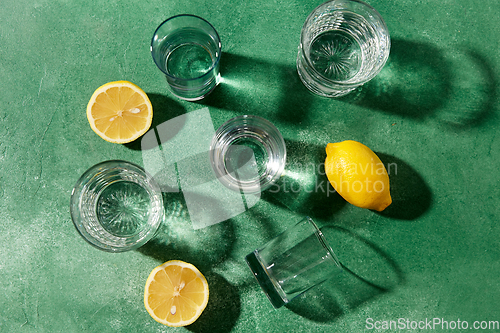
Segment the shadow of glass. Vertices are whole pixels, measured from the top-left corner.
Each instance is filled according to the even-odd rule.
[[[286,308],[296,314],[315,322],[325,323],[334,321],[346,313],[344,310],[338,299],[339,297],[335,290],[330,286],[328,282],[325,282],[309,290],[305,293],[294,299],[289,303],[285,305]]]
[[[432,192],[428,186],[416,170],[400,159],[393,156],[381,153],[376,153],[385,165],[389,175],[391,197],[393,202],[384,211],[375,213],[387,217],[404,220],[415,220],[427,211],[430,207],[432,203]]]
[[[348,277],[345,282],[349,282],[351,276],[352,277],[364,284],[381,292],[387,292],[393,290],[398,286],[404,282],[404,276],[402,271],[398,264],[387,254],[382,249],[372,242],[358,235],[354,232],[346,228],[332,225],[326,225],[321,227],[322,232],[335,253],[340,262],[343,269]],[[338,282],[334,282],[338,286],[342,286]]]
[[[134,150],[143,150],[156,148],[159,144],[143,145],[142,138],[150,132],[155,130],[155,128],[163,123],[186,113],[184,107],[178,102],[166,96],[160,94],[148,93],[148,96],[151,102],[153,109],[153,117],[151,126],[149,131],[141,137],[132,142],[124,144],[127,148]],[[178,132],[169,133],[169,137],[174,137]],[[177,127],[179,131],[182,127],[183,123],[179,123]],[[147,140],[147,142],[152,142],[155,140]],[[183,120],[183,117],[178,118]],[[163,138],[164,141],[167,138]]]
[[[229,283],[225,278],[213,272],[209,272],[205,276],[209,285],[210,291],[209,301],[204,311],[197,321],[185,328],[192,332],[230,332],[235,325],[239,317],[241,310],[241,303],[239,294],[237,288]]]
[[[186,203],[182,193],[163,193],[165,210],[166,215],[164,221],[158,230],[154,238],[137,250],[138,251],[157,260],[162,263],[171,260],[181,260],[191,263],[197,267],[202,271],[209,271],[216,265],[224,261],[230,254],[234,245],[235,239],[235,235],[233,225],[230,220],[201,229],[193,229]]]
[[[339,195],[331,185],[326,176],[324,168],[324,163],[326,156],[325,148],[323,146],[301,143],[291,140],[285,140],[287,151],[287,163],[285,167],[284,175],[272,186],[267,191],[263,192],[261,198],[271,203],[283,206],[299,214],[310,216],[311,218],[326,219],[330,217],[339,210],[346,204],[345,200]]]
[[[441,50],[433,45],[398,39],[392,39],[390,55],[388,61],[380,73],[373,79],[352,93],[340,99],[357,105],[417,119],[422,119],[431,115],[447,101],[450,95],[451,79],[450,67]]]
[[[305,88],[298,76],[295,66],[289,66],[277,64],[259,59],[223,52],[221,64],[221,70],[222,81],[216,89],[200,103],[206,105],[238,112],[244,114],[254,114],[257,110],[261,110],[267,106],[272,106],[277,120],[289,123],[295,123],[307,120],[307,115],[311,101],[314,96]]]
[[[333,279],[328,280],[316,287],[311,289],[298,298],[286,305],[288,309],[308,319],[318,322],[330,322],[368,302],[393,290],[404,283],[404,276],[402,271],[395,261],[376,245],[351,231],[342,227],[326,225],[320,229],[341,262],[343,273],[338,275]]]
[[[295,65],[293,66],[280,66],[280,73],[281,91],[278,110],[278,118],[281,122],[296,124],[300,123],[305,124],[307,122],[311,104],[315,98],[328,102],[328,98],[317,96],[310,92],[304,85],[300,79]]]
[[[437,118],[452,129],[457,131],[466,130],[472,127],[479,126],[492,119],[496,112],[496,105],[498,98],[498,90],[499,82],[494,69],[487,58],[474,50],[463,48],[458,48],[445,51],[447,58],[452,68],[452,74],[450,98],[445,108],[438,113]]]
[[[137,250],[141,253],[157,260],[161,263],[171,260],[180,260],[191,263],[197,267],[205,276],[209,284],[210,292],[210,297],[206,308],[198,320],[185,328],[193,332],[230,332],[238,320],[241,311],[240,296],[237,288],[229,283],[226,279],[213,271],[213,267],[226,260],[230,254],[234,245],[235,239],[234,229],[230,220],[202,229],[194,230],[191,223],[188,210],[182,193],[163,193],[165,211],[166,215],[164,221],[153,239]]]

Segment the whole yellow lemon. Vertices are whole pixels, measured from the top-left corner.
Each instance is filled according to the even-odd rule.
[[[325,171],[328,179],[337,192],[348,202],[358,207],[382,211],[392,203],[389,185],[389,177],[386,168],[379,158],[371,149],[359,142],[351,140],[347,140],[339,143],[328,143],[326,147],[327,156],[325,162]]]

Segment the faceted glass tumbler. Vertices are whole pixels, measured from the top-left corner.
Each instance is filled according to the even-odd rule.
[[[154,236],[160,224],[163,220],[164,210],[162,194],[158,186],[154,181],[141,167],[126,161],[113,160],[100,163],[92,167],[83,174],[74,186],[71,197],[70,210],[74,225],[83,238],[92,245],[102,250],[110,252],[121,252],[131,250],[142,246]]]
[[[390,50],[390,37],[388,29],[382,17],[374,8],[359,0],[331,0],[317,7],[307,18],[302,29],[297,59],[297,70],[302,83],[312,92],[323,97],[339,97],[346,94],[375,77],[381,70],[387,61]]]
[[[254,251],[246,256],[246,261],[256,279],[274,307],[278,308],[310,289],[341,272],[341,266],[333,251],[325,239],[322,233],[311,218],[307,217],[275,238],[262,247]]]

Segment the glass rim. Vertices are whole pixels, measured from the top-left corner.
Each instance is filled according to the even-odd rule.
[[[93,165],[86,170],[78,179],[73,188],[71,195],[73,195],[76,189],[81,185],[81,183],[89,174],[103,165],[108,164],[127,164],[132,166],[140,170],[145,173],[146,177],[149,181],[153,180],[153,179],[146,170],[142,167],[132,162],[127,161],[123,160],[116,159],[112,160],[109,160],[103,161]],[[155,183],[153,183],[154,187]]]
[[[308,216],[307,216],[303,219],[306,219],[313,226],[316,237],[317,236],[318,240],[323,247],[330,255],[330,259],[340,268],[342,268],[342,265],[332,248],[327,241],[325,237],[318,226],[316,224],[312,218]]]
[[[152,56],[153,60],[155,64],[164,74],[173,79],[182,81],[187,82],[198,80],[204,77],[209,75],[217,66],[219,64],[222,52],[222,45],[220,37],[217,31],[213,25],[205,19],[199,16],[191,14],[178,14],[164,20],[156,29],[151,40],[150,47],[150,52]],[[214,32],[217,39],[216,44],[218,49],[217,56],[214,63],[212,65],[205,73],[197,77],[191,78],[185,78],[174,76],[162,70],[153,54],[153,44],[160,28],[166,23],[181,17],[189,17],[193,18],[198,19],[206,23]]]
[[[281,135],[280,131],[278,129],[273,123],[266,119],[260,116],[254,115],[250,115],[247,114],[243,115],[239,115],[234,117],[230,119],[225,122],[217,129],[216,134],[220,132],[224,128],[228,125],[232,123],[236,122],[240,120],[256,120],[260,122],[265,124],[265,125],[270,127]]]
[[[314,73],[318,75],[329,83],[332,84],[344,87],[350,87],[355,88],[369,81],[375,77],[382,69],[387,61],[389,54],[389,52],[384,58],[383,64],[380,68],[367,78],[358,81],[352,82],[347,82],[343,81],[333,80],[323,75],[315,69],[309,58],[304,51],[303,44],[304,36],[304,32],[306,27],[310,22],[313,17],[317,16],[317,12],[320,8],[325,7],[329,4],[337,2],[342,3],[355,3],[361,5],[373,13],[376,18],[380,21],[385,31],[389,32],[387,25],[381,14],[372,6],[364,1],[358,0],[329,0],[317,6],[307,17],[302,27],[301,31],[299,49],[301,53],[304,60]],[[391,41],[389,36],[387,46],[390,50]]]

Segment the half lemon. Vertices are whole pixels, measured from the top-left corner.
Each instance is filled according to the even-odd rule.
[[[113,81],[105,84],[98,88],[93,94],[87,106],[87,117],[93,131],[106,141],[122,144],[133,141],[141,136],[148,131],[151,125],[153,114],[153,110],[152,105],[146,93],[139,86],[127,81]]]
[[[209,293],[208,283],[205,278],[196,267],[191,264],[177,260],[171,260],[153,269],[148,278],[145,286],[144,299],[145,308],[152,318],[158,322],[168,326],[174,327],[190,325],[197,320],[202,313],[208,303]]]

